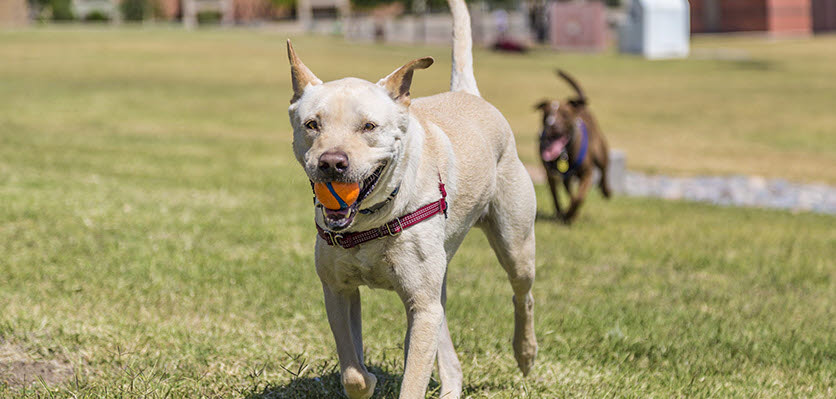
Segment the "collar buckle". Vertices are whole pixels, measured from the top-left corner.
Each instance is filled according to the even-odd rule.
[[[345,237],[341,234],[337,233],[336,234],[329,230],[325,230],[331,242],[331,245],[342,246],[344,246],[340,242],[339,240]]]
[[[386,228],[389,235],[394,237],[400,235],[403,230],[402,222],[401,222],[400,218],[395,218],[393,221],[397,223],[396,229],[397,230],[393,233],[392,229],[388,223],[386,224]]]

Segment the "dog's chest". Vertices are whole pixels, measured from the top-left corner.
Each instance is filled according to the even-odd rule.
[[[392,290],[394,287],[394,274],[391,266],[385,259],[381,250],[375,250],[371,248],[364,248],[357,251],[336,251],[337,255],[333,263],[331,273],[337,285],[345,287],[353,287],[365,285],[371,288],[376,288]]]

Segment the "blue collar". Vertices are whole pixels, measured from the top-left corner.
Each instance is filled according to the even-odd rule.
[[[588,134],[586,125],[582,119],[578,119],[578,123],[577,124],[580,129],[582,133],[582,141],[580,151],[578,156],[576,160],[571,164],[569,168],[566,172],[562,173],[562,175],[567,176],[572,175],[582,163],[585,159],[587,153],[588,141]]]

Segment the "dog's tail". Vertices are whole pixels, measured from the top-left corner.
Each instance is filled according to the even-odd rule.
[[[476,82],[473,69],[472,44],[472,37],[470,16],[464,0],[447,0],[453,17],[453,35],[452,58],[451,91],[460,91],[480,96]]]
[[[584,92],[576,81],[567,73],[559,69],[555,72],[563,79],[576,91],[577,97],[571,100],[572,105],[578,106],[582,106],[588,104],[588,100]]]

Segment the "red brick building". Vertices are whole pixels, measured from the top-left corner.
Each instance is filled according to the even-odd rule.
[[[268,20],[289,13],[289,10],[282,9],[278,9],[272,4],[270,0],[233,0],[234,17],[234,21],[238,23],[246,23],[261,20]],[[156,0],[157,16],[165,20],[175,20],[180,18],[182,11],[182,0]]]
[[[812,0],[813,28],[814,32],[819,32],[836,31],[836,0]]]
[[[836,0],[690,0],[691,8],[691,33],[714,32],[763,32],[779,35],[802,35],[809,34],[815,31],[824,31],[836,29]]]

